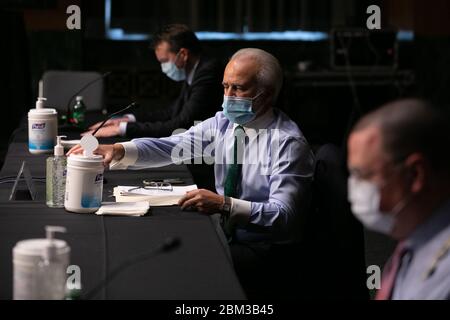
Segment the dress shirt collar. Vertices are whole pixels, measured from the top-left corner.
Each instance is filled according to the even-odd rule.
[[[244,125],[243,124],[244,130],[251,129],[267,129],[274,119],[274,114],[273,109],[271,106],[266,112],[250,122]],[[233,130],[239,125],[235,123],[233,125]]]
[[[443,203],[435,212],[408,237],[406,242],[408,246],[413,249],[417,249],[450,224],[450,200]]]
[[[195,72],[197,68],[200,61],[200,59],[198,59],[194,65],[194,66],[187,76],[186,81],[189,86],[191,85],[195,74]]]

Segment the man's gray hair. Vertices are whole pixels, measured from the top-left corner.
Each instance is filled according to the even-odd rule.
[[[395,163],[401,161],[414,152],[420,152],[429,160],[432,167],[436,172],[450,174],[450,128],[448,114],[430,103],[426,101],[418,99],[402,99],[387,104],[363,117],[354,127],[353,132],[360,131],[372,126],[380,128],[382,136],[384,150],[392,159]]]
[[[273,103],[275,103],[281,90],[283,82],[283,72],[278,60],[274,56],[267,52],[263,50],[255,48],[246,48],[238,51],[232,56],[231,60],[242,58],[246,58],[253,59],[258,63],[260,67],[258,72],[256,76],[257,80],[258,86],[265,89],[269,89],[273,95]]]

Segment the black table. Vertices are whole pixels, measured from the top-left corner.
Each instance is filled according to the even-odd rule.
[[[183,212],[177,207],[152,207],[148,215],[141,217],[116,217],[69,213],[62,209],[48,208],[45,204],[45,184],[36,182],[37,196],[36,201],[7,201],[12,184],[0,184],[0,299],[12,299],[12,249],[17,242],[24,239],[45,237],[44,226],[49,225],[57,225],[66,227],[68,232],[57,237],[67,241],[71,249],[71,264],[81,267],[81,280],[84,292],[88,292],[116,266],[131,256],[149,251],[158,246],[169,237],[179,237],[182,245],[174,251],[159,255],[130,267],[120,274],[94,298],[99,299],[246,299],[234,272],[222,231],[218,226],[216,217],[205,216],[194,212]],[[113,187],[119,185],[135,185],[141,183],[143,179],[172,178],[181,178],[188,183],[192,183],[192,177],[185,166],[171,166],[162,168],[137,171],[105,171],[105,179],[103,201],[113,201],[112,194]],[[19,130],[12,140],[0,177],[16,175],[23,159],[27,161],[33,177],[45,177],[45,159],[49,155],[31,155],[24,140],[24,130]]]

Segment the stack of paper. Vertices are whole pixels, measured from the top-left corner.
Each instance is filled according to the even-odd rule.
[[[114,188],[114,195],[117,202],[127,202],[146,201],[152,206],[166,206],[177,205],[179,200],[188,192],[197,189],[197,185],[190,185],[188,186],[173,186],[173,190],[169,191],[165,190],[153,189],[147,189],[141,188],[133,190],[129,190],[136,187],[131,186],[119,186]]]
[[[133,216],[142,216],[146,214],[149,210],[150,206],[148,201],[141,201],[139,202],[115,203],[111,203],[103,204],[96,213],[98,215],[112,215]]]

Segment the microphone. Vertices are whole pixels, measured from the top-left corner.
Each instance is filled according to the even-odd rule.
[[[92,136],[96,136],[95,135],[98,131],[100,129],[104,126],[107,121],[116,115],[121,113],[135,106],[136,104],[136,102],[133,102],[124,108],[108,116],[101,124],[92,134]]]
[[[66,115],[67,117],[66,121],[69,125],[70,115],[70,107],[71,103],[75,97],[79,95],[82,92],[93,84],[105,78],[111,74],[112,72],[110,71],[105,73],[99,77],[94,79],[85,85],[80,89],[73,95],[71,97],[68,102],[66,111]]]
[[[93,298],[100,290],[110,282],[119,274],[127,268],[131,266],[149,259],[163,253],[167,253],[172,251],[178,248],[181,244],[181,240],[177,237],[169,237],[164,240],[164,242],[154,249],[152,251],[137,255],[126,260],[120,264],[115,268],[97,285],[90,291],[85,295],[84,299],[89,300]]]

